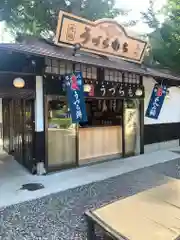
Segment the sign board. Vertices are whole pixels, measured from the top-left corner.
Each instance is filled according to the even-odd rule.
[[[72,121],[72,123],[86,122],[87,120],[86,109],[84,95],[84,90],[82,74],[81,72],[75,72],[74,74],[70,74],[65,76],[65,83],[67,94],[68,104],[70,109]]]
[[[73,15],[62,11],[60,11],[57,29],[56,36],[56,44],[62,46],[68,47],[72,47],[76,44],[80,44],[81,50],[101,55],[110,56],[114,56],[123,58],[123,59],[139,63],[141,63],[143,59],[147,43],[139,39],[130,36],[129,37],[124,28],[115,21],[111,19],[103,19],[93,22]]]
[[[98,83],[94,88],[94,96],[99,97],[103,97],[120,98],[144,98],[144,87],[139,85],[127,83],[121,83],[109,81],[101,81],[103,82],[98,82]],[[137,91],[141,93],[140,95],[137,95]]]
[[[138,120],[137,116],[138,114],[137,109],[125,108],[124,115],[124,122],[125,130],[124,128],[125,142],[125,154],[128,155],[134,154],[136,150],[136,145],[137,135],[136,137],[137,132]]]
[[[156,119],[158,119],[158,117],[160,113],[167,91],[167,87],[165,85],[161,85],[155,84],[154,88],[153,89],[149,103],[145,116],[149,118]]]

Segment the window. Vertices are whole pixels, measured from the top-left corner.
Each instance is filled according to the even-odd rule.
[[[108,70],[110,69],[105,69],[105,80],[107,81],[111,81],[122,82],[122,73],[118,71]]]
[[[59,73],[59,70],[58,61],[54,59],[52,61],[52,68],[51,69],[52,73],[57,74]]]
[[[73,70],[72,63],[65,61],[58,60],[56,59],[46,58],[46,73],[50,73],[59,74],[64,75],[62,74],[72,73]]]
[[[140,76],[136,74],[132,73],[124,73],[124,81],[129,83],[140,84]]]
[[[97,78],[97,68],[95,67],[85,65],[81,64],[76,64],[75,66],[75,70],[77,71],[81,71],[83,75],[84,80],[85,79],[96,80]]]
[[[66,129],[70,127],[72,123],[70,113],[70,111],[67,105],[66,101],[52,100],[53,101],[49,101],[48,106],[48,122],[49,128],[62,128]]]
[[[122,117],[123,111],[122,104],[123,104],[122,100],[118,99],[90,99],[86,100],[86,109],[88,121],[89,122],[80,124],[81,127],[96,126],[112,126],[121,125],[122,123]]]
[[[61,62],[59,62],[59,65],[60,71],[59,71],[61,75],[64,75],[66,72],[66,67],[65,63]]]
[[[52,62],[51,64],[52,60],[50,58],[46,58],[45,61],[46,67],[45,72],[47,73],[51,73],[52,72],[51,68],[52,66]]]

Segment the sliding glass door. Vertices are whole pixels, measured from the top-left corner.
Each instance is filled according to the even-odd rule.
[[[76,164],[77,158],[76,132],[77,128],[76,129],[76,124],[72,124],[72,121],[70,111],[68,107],[66,99],[63,97],[49,96],[47,105],[48,119],[47,133],[48,151],[48,165],[49,169],[59,169],[77,165]]]

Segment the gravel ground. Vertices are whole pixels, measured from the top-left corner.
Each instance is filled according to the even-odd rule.
[[[120,198],[124,198],[133,194],[161,184],[167,181],[166,175],[172,177],[179,178],[179,171],[180,159],[176,160],[135,171],[102,181],[86,185],[48,196],[35,200],[19,204],[2,209],[0,209],[0,239],[5,240],[41,240],[39,239],[48,240],[86,240],[86,222],[84,216],[84,212],[88,209],[95,208]]]

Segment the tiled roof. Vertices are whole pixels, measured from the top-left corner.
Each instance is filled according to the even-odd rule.
[[[120,70],[135,73],[147,76],[159,77],[169,79],[176,80],[180,80],[180,77],[175,76],[161,72],[160,72],[156,70],[143,68],[141,65],[133,63],[128,62],[118,58],[105,58],[97,56],[98,55],[89,54],[82,52],[78,52],[75,57],[74,55],[73,57],[73,50],[69,48],[63,48],[47,42],[46,41],[34,40],[35,41],[31,41],[24,43],[4,43],[0,44],[0,49],[9,50],[19,52],[32,54],[34,55],[45,56],[53,58],[60,59],[87,64],[105,68]]]

